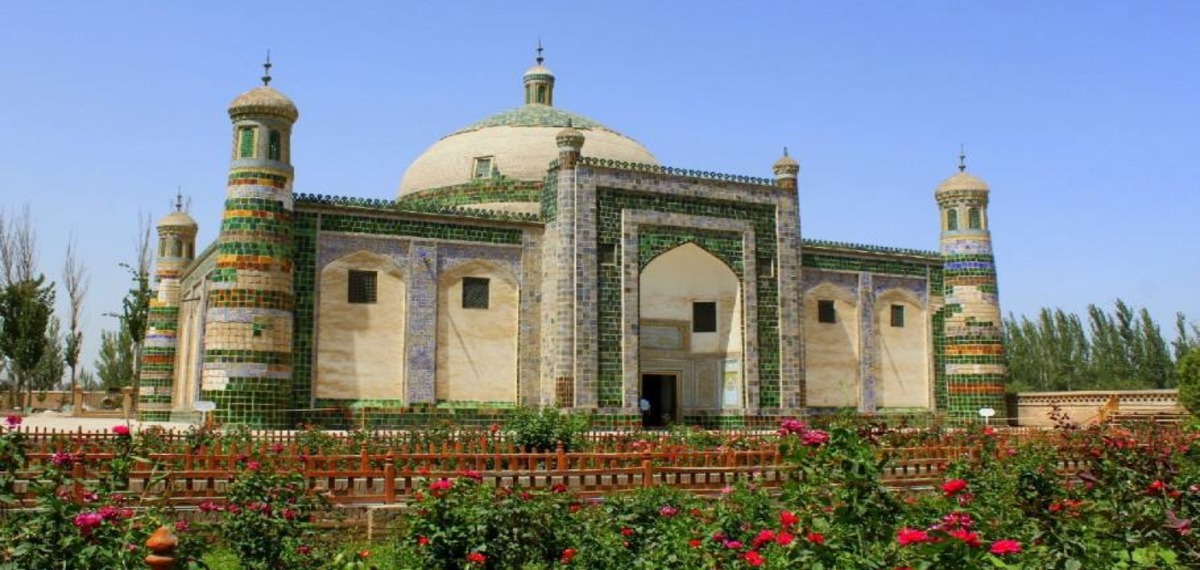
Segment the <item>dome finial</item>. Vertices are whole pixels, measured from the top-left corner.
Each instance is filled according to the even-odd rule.
[[[266,55],[266,59],[263,65],[264,70],[264,74],[262,78],[263,84],[264,86],[268,86],[272,78],[270,74],[270,70],[272,66],[270,59],[270,51],[268,48]]]
[[[789,154],[788,148],[785,144],[785,146],[783,146],[783,156],[787,157]]]
[[[543,49],[542,42],[539,36],[536,50],[537,52],[536,62],[538,65],[542,65],[544,61],[543,53]]]
[[[177,194],[175,204],[175,212],[183,212],[183,199],[181,190],[181,186],[177,186]]]
[[[960,142],[960,148],[959,163],[958,168],[960,172],[965,172],[966,166],[966,162],[965,145]]]

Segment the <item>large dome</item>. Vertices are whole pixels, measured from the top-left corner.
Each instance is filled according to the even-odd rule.
[[[555,135],[565,127],[572,126],[581,131],[585,138],[582,155],[636,163],[658,164],[656,158],[638,142],[590,119],[552,106],[553,74],[539,62],[538,69],[545,72],[525,75],[526,102],[524,106],[496,114],[450,134],[437,141],[411,164],[403,176],[399,191],[400,197],[420,191],[464,184],[480,178],[501,177],[508,179],[540,181],[544,179],[550,162],[558,157]]]

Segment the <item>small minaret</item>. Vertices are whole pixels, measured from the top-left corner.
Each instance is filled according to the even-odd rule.
[[[945,305],[942,311],[944,341],[938,357],[945,367],[941,370],[946,389],[948,412],[954,416],[977,418],[980,408],[993,408],[999,416],[1004,416],[1004,393],[1007,376],[1002,335],[1002,316],[1000,311],[995,267],[987,211],[990,190],[986,182],[966,173],[965,154],[960,156],[959,171],[936,187],[935,196],[941,215],[940,250],[945,261],[943,269]]]
[[[540,105],[553,106],[553,91],[555,76],[549,69],[543,66],[544,59],[543,54],[543,49],[539,40],[537,51],[536,64],[527,70],[523,76],[525,100],[525,105]]]
[[[294,314],[293,283],[293,167],[290,162],[290,138],[299,110],[286,96],[269,86],[271,65],[268,56],[262,85],[236,97],[228,109],[232,124],[232,151],[215,267],[210,275],[205,320],[203,370],[201,380],[201,398],[217,403],[215,419],[223,423],[241,423],[261,428],[284,428],[292,394],[292,351]]]
[[[789,155],[787,147],[785,145],[782,157],[773,164],[773,169],[776,179],[776,185],[781,188],[792,190],[797,190],[797,180],[800,167],[799,163]]]
[[[175,210],[160,220],[156,226],[159,239],[155,269],[157,288],[155,295],[150,301],[147,322],[147,329],[141,361],[138,401],[138,419],[144,421],[169,421],[174,385],[178,322],[180,303],[180,275],[193,261],[195,254],[195,240],[198,227],[195,221],[184,211],[182,193],[176,197]]]

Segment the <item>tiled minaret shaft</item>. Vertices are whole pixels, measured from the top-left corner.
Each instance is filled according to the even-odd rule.
[[[176,202],[176,211],[166,216],[157,224],[158,246],[155,273],[157,289],[150,303],[141,362],[138,401],[138,418],[143,421],[169,421],[172,402],[180,302],[180,278],[183,271],[194,259],[197,224],[183,209],[182,197]]]
[[[981,408],[993,408],[998,415],[1003,415],[1005,383],[1007,379],[996,274],[987,212],[989,188],[986,183],[962,170],[940,184],[935,193],[941,216],[940,250],[944,258],[945,316],[942,342],[940,349],[950,414],[975,417]]]
[[[233,123],[232,155],[215,269],[211,274],[205,318],[205,346],[201,388],[201,398],[217,403],[216,420],[267,428],[284,426],[290,402],[292,374],[293,294],[292,190],[293,168],[290,162],[290,134],[299,112],[291,101],[267,85],[269,75],[264,78],[264,86],[242,94],[230,106],[229,113]]]

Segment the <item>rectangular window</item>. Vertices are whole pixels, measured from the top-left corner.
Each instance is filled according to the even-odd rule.
[[[616,244],[600,244],[598,253],[599,259],[601,265],[616,265],[617,261]]]
[[[891,305],[891,326],[899,328],[904,327],[904,321],[905,313],[903,305]]]
[[[254,154],[255,136],[254,127],[241,127],[239,130],[239,149],[238,158],[252,158]]]
[[[491,178],[493,173],[493,157],[476,157],[474,160],[474,166],[472,176],[475,179],[484,179]]]
[[[693,302],[692,332],[698,333],[717,332],[717,325],[716,302]]]
[[[833,300],[818,300],[818,322],[823,323],[836,323],[836,314],[835,305]]]
[[[357,304],[373,304],[377,302],[377,272],[373,271],[366,271],[350,270],[348,273],[348,303]]]
[[[275,130],[269,131],[268,154],[268,158],[272,160],[281,160],[281,136],[279,131]]]
[[[761,277],[771,278],[775,277],[775,269],[774,258],[768,256],[757,257],[757,268],[758,276]]]
[[[490,284],[490,279],[486,278],[464,277],[462,284],[462,301],[461,306],[465,309],[489,309]]]

